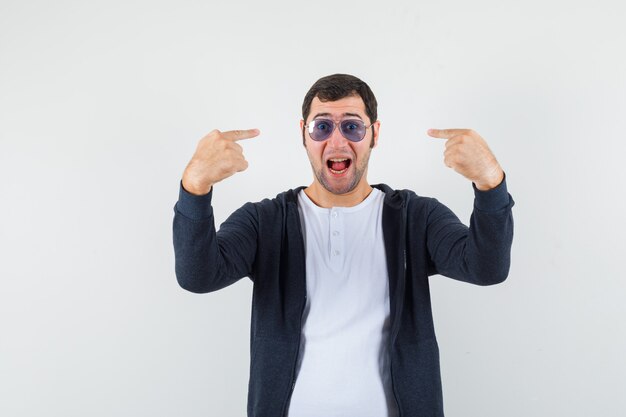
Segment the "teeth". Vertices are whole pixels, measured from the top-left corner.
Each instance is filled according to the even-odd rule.
[[[330,159],[330,161],[335,162],[340,162],[347,161],[347,158],[332,158],[334,159]]]

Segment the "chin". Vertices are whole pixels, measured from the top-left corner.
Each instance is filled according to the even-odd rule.
[[[318,180],[323,187],[325,189],[329,192],[336,195],[341,195],[349,193],[353,191],[358,185],[360,181],[360,177],[353,175],[351,178],[349,177],[342,178],[342,181],[338,182],[335,178],[329,178],[323,175],[318,176]]]

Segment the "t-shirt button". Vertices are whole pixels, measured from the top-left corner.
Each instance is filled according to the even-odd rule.
[[[340,251],[339,250],[335,250],[334,253],[335,257],[336,256],[340,255]]]
[[[333,236],[338,236],[339,235],[339,231],[333,231]]]
[[[334,211],[332,214],[333,219],[334,218],[337,218],[338,216],[338,212]]]

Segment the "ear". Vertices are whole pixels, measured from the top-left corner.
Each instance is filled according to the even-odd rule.
[[[301,119],[299,125],[300,123],[300,132],[302,136],[302,143],[305,148],[306,146],[306,144],[304,130],[304,125],[305,123],[303,119]]]
[[[378,142],[379,133],[380,127],[381,122],[378,120],[372,125],[373,135],[373,144],[371,147],[371,148],[375,148],[377,146]]]

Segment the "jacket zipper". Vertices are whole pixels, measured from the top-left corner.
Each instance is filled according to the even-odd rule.
[[[292,369],[291,386],[285,400],[281,414],[281,416],[285,417],[287,412],[287,406],[289,403],[293,392],[295,388],[296,378],[295,374],[298,361],[302,335],[302,319],[307,300],[306,281],[306,262],[304,250],[304,239],[301,232],[301,221],[296,207],[296,217],[298,221],[298,234],[302,243],[301,248],[301,254],[304,264],[303,272],[304,282],[304,298],[300,312],[299,327],[299,333],[297,349]]]
[[[291,385],[290,389],[287,395],[287,397],[284,403],[283,408],[281,415],[284,417],[286,416],[287,409],[287,405],[289,404],[291,397],[295,388],[296,379],[295,376],[296,368],[298,360],[301,341],[301,333],[298,339],[298,345],[292,370]],[[300,333],[302,330],[302,318],[307,297],[305,292],[303,306],[300,313]]]
[[[403,201],[402,224],[402,230],[403,258],[403,272],[402,279],[406,279],[407,268],[406,245],[406,228],[407,212],[408,208]],[[393,370],[393,364],[391,363],[392,353],[393,339],[393,335],[390,334],[389,349],[389,360],[390,364],[389,366],[392,388],[392,389],[398,412],[398,417],[402,417],[402,413],[396,389],[396,384],[394,379]]]

